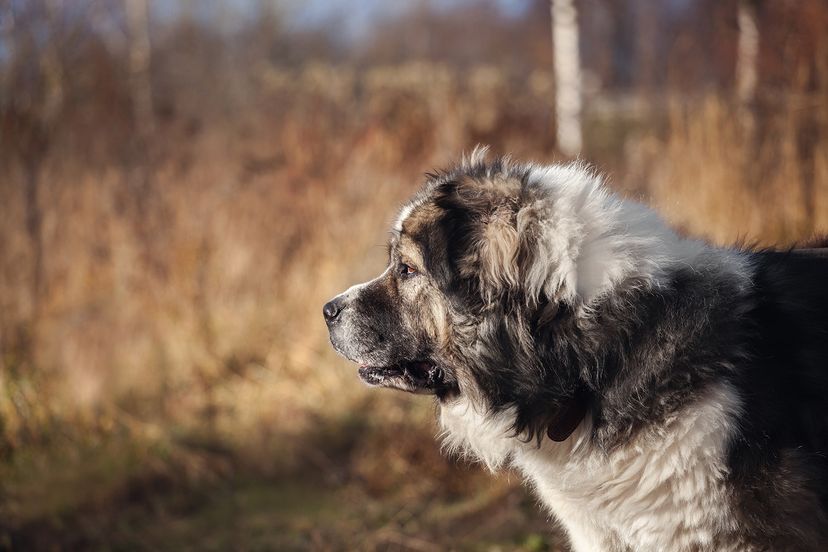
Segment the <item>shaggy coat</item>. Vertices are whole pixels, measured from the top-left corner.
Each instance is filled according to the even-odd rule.
[[[402,210],[392,230],[388,267],[377,279],[351,288],[324,306],[333,347],[360,366],[359,376],[369,384],[436,396],[445,441],[451,450],[474,457],[494,471],[507,464],[519,469],[566,530],[575,550],[828,550],[828,416],[825,399],[828,388],[828,259],[794,250],[780,252],[719,248],[677,235],[652,210],[609,193],[597,175],[580,164],[545,166],[512,163],[503,158],[487,163],[481,150],[454,168],[428,175],[424,188]]]

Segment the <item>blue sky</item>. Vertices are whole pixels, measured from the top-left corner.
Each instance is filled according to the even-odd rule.
[[[417,1],[363,0],[306,0],[296,6],[295,17],[294,21],[299,25],[314,26],[334,21],[339,20],[346,35],[352,36],[360,34],[377,21],[398,15],[417,5]],[[530,4],[530,0],[493,0],[499,9],[507,16],[518,16],[524,13]],[[439,9],[448,9],[465,5],[472,5],[480,2],[476,0],[430,0],[431,4]]]
[[[386,19],[395,17],[418,5],[421,0],[270,0],[273,6],[285,15],[289,26],[296,28],[309,28],[332,25],[339,30],[342,37],[352,39],[358,38],[374,25]],[[186,2],[180,2],[173,0],[157,0],[152,4],[155,15],[163,18],[176,16],[186,9],[196,13],[201,13],[213,21],[220,20],[224,28],[232,28],[256,12],[259,7],[269,0],[201,0]],[[531,0],[491,0],[507,16],[520,16],[529,7]],[[480,0],[427,0],[436,9],[448,9],[481,3]]]
[[[234,30],[256,13],[262,5],[271,5],[284,15],[287,26],[298,29],[304,29],[322,26],[338,30],[339,38],[358,39],[373,27],[385,20],[393,18],[425,2],[438,10],[481,4],[484,0],[185,0],[150,0],[155,17],[166,18],[174,17],[186,10],[196,15],[200,14],[213,23],[217,23],[226,30]],[[489,0],[498,7],[505,17],[520,17],[530,6],[533,0]],[[661,0],[676,14],[686,10],[695,0]]]

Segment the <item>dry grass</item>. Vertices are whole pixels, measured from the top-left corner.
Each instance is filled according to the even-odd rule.
[[[824,101],[805,110],[792,102],[779,111],[766,114],[761,131],[746,132],[744,122],[734,115],[734,106],[715,97],[708,97],[697,106],[674,106],[669,113],[669,135],[660,154],[666,158],[650,178],[649,188],[654,204],[676,225],[686,229],[690,234],[705,237],[716,243],[727,245],[736,242],[782,246],[805,240],[828,230],[828,153],[825,147],[824,131],[828,128],[828,114]],[[808,138],[806,133],[815,128],[821,129],[821,136]]]
[[[517,81],[490,66],[462,71],[427,63],[361,69],[310,63],[297,68],[261,67],[253,97],[231,114],[165,119],[140,147],[141,157],[90,162],[76,136],[61,138],[38,162],[44,259],[40,287],[33,291],[33,246],[26,230],[25,165],[11,157],[0,182],[0,334],[3,350],[0,388],[1,518],[7,543],[39,545],[220,548],[241,542],[245,547],[338,549],[360,544],[366,549],[436,549],[448,543],[498,542],[528,550],[559,546],[526,494],[442,458],[433,437],[432,407],[427,401],[364,390],[350,365],[332,354],[319,310],[325,299],[383,266],[385,231],[397,205],[417,187],[421,173],[484,141],[496,151],[552,162],[549,75],[541,71]],[[744,131],[727,100],[713,95],[704,101],[670,108],[666,134],[647,133],[626,141],[628,152],[595,162],[611,170],[616,187],[644,192],[678,226],[723,244],[737,239],[784,244],[828,228],[828,120],[824,96],[808,118],[795,109],[763,115],[754,136]],[[817,129],[811,144],[801,144],[805,124]],[[239,525],[232,533],[216,531],[228,519]],[[113,505],[124,509],[123,520],[112,519]]]

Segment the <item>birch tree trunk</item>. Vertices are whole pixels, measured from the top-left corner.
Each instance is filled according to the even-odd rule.
[[[563,154],[574,157],[580,153],[582,146],[581,112],[582,108],[580,56],[579,51],[579,34],[577,20],[577,11],[573,0],[551,0],[550,6],[552,25],[553,52],[556,94],[557,144]]]
[[[741,121],[747,131],[752,131],[754,126],[753,113],[752,108],[754,103],[758,78],[758,68],[759,36],[756,7],[756,3],[751,0],[740,0],[738,8],[738,25],[739,33],[736,66],[736,92]]]

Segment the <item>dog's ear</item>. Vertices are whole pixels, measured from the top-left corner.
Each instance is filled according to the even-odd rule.
[[[513,205],[506,204],[477,217],[473,233],[473,245],[468,250],[461,267],[463,275],[469,277],[474,275],[479,279],[480,289],[487,301],[505,294],[520,297],[529,304],[553,304],[566,299],[575,288],[575,272],[569,244],[541,222],[541,215],[534,206],[517,208]]]
[[[466,215],[466,235],[468,242],[458,266],[462,277],[477,279],[481,293],[487,301],[519,289],[521,285],[521,276],[517,259],[521,245],[516,218],[517,202],[520,186],[519,181],[501,178],[483,179],[463,178],[458,181],[456,191],[462,210]]]
[[[484,220],[481,229],[481,235],[477,249],[481,283],[483,287],[491,292],[503,291],[518,288],[520,281],[519,268],[517,262],[517,257],[519,249],[519,236],[514,221],[514,214],[505,209],[494,212]]]

